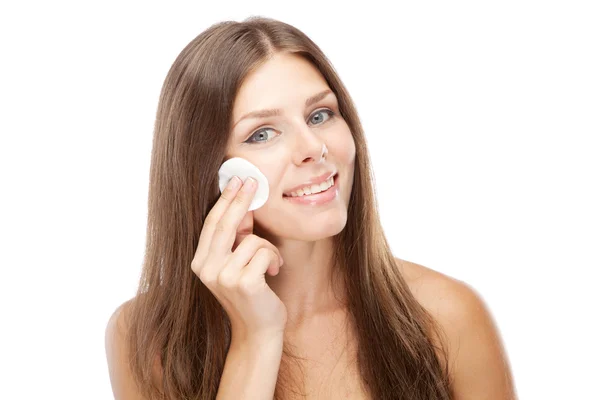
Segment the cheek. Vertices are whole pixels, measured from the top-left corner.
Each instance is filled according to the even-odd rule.
[[[283,172],[285,168],[283,160],[281,157],[274,156],[272,157],[262,157],[259,159],[252,159],[248,158],[250,162],[257,166],[261,172],[265,175],[269,183],[269,202],[271,199],[271,194],[280,194],[281,190],[283,190],[282,186]]]
[[[348,167],[354,165],[356,150],[354,139],[349,129],[346,124],[345,128],[340,130],[337,135],[331,136],[331,140],[327,144],[329,151],[332,155],[334,162],[339,163],[340,167],[344,166]]]
[[[286,152],[280,151],[273,151],[269,152],[265,151],[234,151],[226,152],[227,157],[225,158],[240,157],[245,159],[257,167],[267,179],[269,183],[269,198],[267,201],[267,206],[271,200],[271,195],[272,193],[281,195],[283,174],[285,170],[286,166],[289,161],[286,157]]]

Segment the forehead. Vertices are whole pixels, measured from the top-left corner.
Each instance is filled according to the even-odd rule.
[[[282,53],[278,53],[249,74],[244,80],[234,102],[233,118],[235,122],[243,114],[259,109],[287,107],[287,105],[304,104],[305,99],[329,87],[324,78],[316,67],[307,60],[297,55]]]

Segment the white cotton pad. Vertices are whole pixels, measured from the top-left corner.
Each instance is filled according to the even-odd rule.
[[[255,179],[258,185],[248,211],[252,211],[261,207],[266,203],[269,195],[269,184],[265,175],[253,164],[245,159],[238,157],[234,157],[224,162],[218,171],[220,192],[223,192],[230,179],[234,176],[238,176],[243,182],[247,177],[251,177]]]

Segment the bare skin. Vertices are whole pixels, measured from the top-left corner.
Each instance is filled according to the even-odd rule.
[[[453,387],[455,399],[460,400],[488,399],[493,400],[515,400],[516,395],[512,376],[503,344],[494,322],[485,304],[476,292],[466,284],[429,268],[396,258],[397,264],[413,295],[417,300],[437,321],[448,336],[449,363],[451,376],[455,381]],[[307,399],[370,399],[358,374],[356,359],[356,339],[352,327],[344,324],[345,310],[341,309],[321,317],[315,317],[305,324],[304,328],[286,337],[301,349],[301,353],[310,359],[305,363]]]
[[[517,398],[510,369],[500,336],[484,303],[468,285],[419,264],[397,259],[397,263],[413,295],[434,317],[441,324],[449,339],[448,345],[452,377],[456,381],[453,390],[457,400],[489,399],[494,400],[512,400]],[[300,353],[308,358],[305,380],[308,399],[370,399],[360,382],[355,358],[356,342],[351,327],[345,324],[345,310],[340,309],[306,321],[303,328],[292,333],[286,334],[286,340],[293,344]],[[107,328],[107,355],[112,386],[114,391],[122,394],[121,399],[142,400],[134,385],[126,360],[128,351],[122,339],[127,329],[123,316],[133,299],[120,306],[112,316]],[[157,359],[155,366],[155,381],[160,384],[161,369]]]
[[[285,263],[275,273],[265,274],[264,278],[269,287],[285,307],[284,339],[307,358],[305,381],[308,399],[368,399],[356,371],[356,340],[352,330],[345,322],[347,316],[339,278],[330,283],[332,239],[346,224],[348,203],[352,189],[356,149],[349,127],[339,113],[337,99],[319,72],[307,61],[295,56],[278,54],[250,74],[245,80],[236,97],[232,118],[234,122],[226,152],[227,157],[242,157],[253,163],[268,177],[270,196],[264,206],[239,218],[238,232],[252,233],[268,241],[275,255],[281,255]],[[482,399],[497,400],[512,400],[512,380],[498,334],[484,305],[475,292],[463,283],[419,265],[398,260],[398,266],[415,297],[440,323],[448,335],[455,395],[458,400]],[[113,390],[123,399],[137,399],[126,360],[127,351],[122,340],[126,328],[121,315],[125,306],[115,312],[107,328],[106,348]],[[338,193],[334,200],[324,205],[297,205],[284,198],[284,193],[314,177],[332,171],[338,174]],[[242,117],[255,110],[281,108],[279,115],[255,119]],[[268,318],[257,314],[253,320],[263,323],[273,323]],[[271,260],[264,256],[262,269],[266,272]],[[216,273],[221,264],[212,262],[211,270]],[[157,361],[155,379],[160,380],[160,366]],[[272,305],[275,298],[270,292],[265,298]],[[226,293],[214,284],[215,293]],[[233,248],[240,244],[237,238]]]
[[[329,274],[332,266],[329,260],[332,250],[332,237],[339,233],[346,224],[348,203],[352,191],[356,148],[349,126],[339,113],[338,100],[319,71],[310,63],[298,56],[279,53],[246,77],[235,99],[232,118],[233,123],[226,151],[226,158],[241,157],[256,165],[267,177],[269,184],[269,198],[264,206],[246,215],[240,225],[275,245],[285,261],[276,276],[265,275],[266,282],[285,305],[287,312],[287,329],[294,329],[313,316],[339,307],[335,294],[340,292],[339,282],[329,282]],[[290,189],[326,172],[338,172],[338,196],[326,205],[300,205],[292,203],[283,197]],[[281,109],[280,115],[260,118],[243,118],[246,114],[264,109]]]

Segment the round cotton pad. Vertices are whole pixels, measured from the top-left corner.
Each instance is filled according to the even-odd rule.
[[[220,192],[223,192],[230,179],[234,176],[238,176],[243,181],[249,176],[256,179],[258,185],[253,199],[252,200],[248,211],[252,211],[261,207],[266,203],[269,195],[269,184],[265,175],[253,164],[245,159],[238,157],[234,157],[224,162],[218,171]]]

